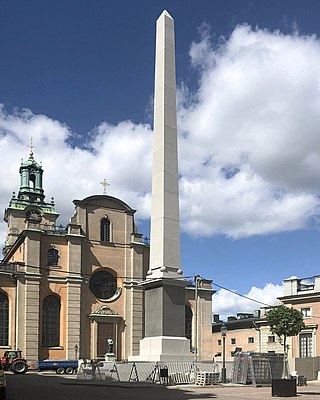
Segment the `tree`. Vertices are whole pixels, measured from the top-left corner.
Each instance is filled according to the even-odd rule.
[[[287,352],[288,348],[287,343],[287,337],[295,336],[301,332],[301,330],[305,329],[306,327],[303,320],[303,315],[300,311],[293,308],[286,307],[285,305],[281,305],[269,310],[266,314],[266,318],[268,323],[270,327],[270,331],[274,334],[278,336],[281,341],[283,345],[284,353],[283,378],[288,378],[287,361]]]

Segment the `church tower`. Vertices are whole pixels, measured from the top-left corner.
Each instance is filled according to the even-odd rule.
[[[52,198],[50,204],[44,201],[45,197],[43,187],[43,170],[40,164],[34,159],[32,143],[31,145],[28,161],[22,162],[19,170],[20,176],[20,187],[17,197],[15,192],[13,192],[8,208],[5,211],[4,220],[7,224],[7,235],[2,254],[6,255],[22,231],[27,228],[32,228],[39,229],[40,225],[46,227],[54,226],[59,215],[55,210],[54,205],[54,199]]]

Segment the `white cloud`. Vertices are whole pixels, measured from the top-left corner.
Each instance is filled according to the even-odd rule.
[[[191,63],[199,75],[199,88],[192,94],[184,84],[179,94],[179,131],[181,206],[182,229],[191,235],[206,236],[220,234],[235,238],[307,228],[319,218],[318,180],[320,168],[320,44],[316,37],[300,36],[296,33],[289,35],[239,25],[229,38],[212,43],[206,25],[200,41],[192,44],[190,52]],[[9,115],[3,106],[0,110],[0,148],[3,164],[7,167],[1,169],[0,208],[4,209],[8,204],[12,191],[19,188],[19,166],[21,157],[27,158],[27,146],[32,135],[35,146],[35,158],[43,163],[45,192],[49,201],[51,196],[55,197],[57,211],[61,213],[61,223],[65,224],[73,212],[72,200],[103,192],[99,182],[104,178],[111,184],[107,193],[120,197],[138,211],[137,216],[142,219],[148,218],[150,210],[151,168],[151,129],[149,125],[123,121],[114,126],[104,122],[88,134],[87,148],[72,147],[68,144],[75,135],[68,126],[42,115],[35,115],[29,110],[17,111]],[[4,230],[2,225],[0,229],[3,243]]]
[[[236,316],[240,312],[247,312],[251,313],[255,310],[259,310],[264,305],[240,296],[224,289],[221,289],[214,294],[212,300],[212,311],[214,314],[218,314],[225,320],[229,316]],[[268,283],[262,288],[252,287],[248,293],[244,295],[249,298],[265,304],[266,305],[275,305],[280,302],[276,299],[283,295],[283,286],[270,283]]]
[[[93,194],[102,193],[102,187],[100,183],[105,177],[110,184],[108,190],[109,194],[124,199],[130,206],[138,208],[138,218],[148,218],[150,211],[150,194],[151,142],[152,136],[149,126],[125,121],[114,126],[103,123],[90,134],[88,145],[89,149],[73,148],[66,143],[72,133],[68,127],[43,115],[33,115],[30,110],[17,111],[13,114],[7,114],[3,106],[0,110],[0,150],[2,157],[2,163],[6,168],[0,168],[0,178],[2,183],[0,191],[0,206],[3,211],[8,205],[12,191],[19,190],[19,169],[21,158],[28,159],[30,140],[31,136],[35,147],[34,152],[35,159],[42,162],[44,173],[44,189],[48,203],[53,195],[56,202],[56,209],[61,215],[60,223],[67,224],[73,213],[74,207],[72,200],[76,198],[83,198]],[[1,230],[1,242],[3,243],[5,230],[2,223]]]
[[[320,171],[320,143],[318,139],[320,124],[320,47],[317,37],[302,37],[297,34],[288,35],[256,29],[246,26],[238,26],[228,40],[222,40],[215,48],[206,34],[199,43],[193,43],[190,52],[192,65],[199,68],[200,77],[198,93],[190,97],[180,113],[181,145],[182,152],[188,156],[182,157],[181,168],[183,176],[182,185],[184,214],[183,225],[186,230],[195,234],[208,235],[219,233],[234,237],[240,237],[305,228],[319,211],[318,188],[318,178]]]

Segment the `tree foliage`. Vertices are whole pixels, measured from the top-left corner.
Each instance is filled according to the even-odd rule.
[[[281,305],[272,309],[266,313],[266,317],[272,333],[277,335],[280,339],[282,336],[285,340],[286,337],[294,336],[301,332],[305,327],[303,319],[303,314],[299,311],[293,308],[291,308]]]
[[[288,378],[289,376],[287,358],[288,351],[287,342],[287,337],[295,336],[301,332],[301,330],[305,329],[306,327],[303,320],[303,314],[298,310],[284,306],[285,305],[281,305],[269,310],[266,314],[266,318],[268,323],[270,327],[270,331],[277,336],[282,340],[284,357],[283,360],[283,371],[282,378]]]

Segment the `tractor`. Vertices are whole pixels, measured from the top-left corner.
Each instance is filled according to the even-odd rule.
[[[16,374],[23,374],[27,372],[28,368],[28,367],[26,359],[22,358],[21,351],[22,350],[9,350],[5,352],[3,357],[1,357],[1,362],[2,366],[5,371],[10,371],[10,370]]]

